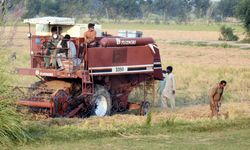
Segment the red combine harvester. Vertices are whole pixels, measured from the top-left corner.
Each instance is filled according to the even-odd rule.
[[[83,33],[87,30],[87,24],[76,24],[73,18],[46,17],[23,20],[29,25],[30,50],[31,62],[31,68],[19,68],[17,73],[24,75],[37,76],[41,81],[36,83],[28,90],[31,96],[27,98],[18,101],[18,105],[27,106],[35,110],[43,109],[48,111],[51,117],[86,117],[91,115],[104,116],[113,114],[117,112],[123,112],[129,109],[138,109],[141,115],[147,114],[150,104],[146,101],[146,97],[138,104],[128,102],[128,96],[133,89],[141,83],[148,81],[159,80],[163,79],[159,50],[152,38],[125,38],[102,35],[100,25],[95,26],[97,33],[96,41],[98,44],[94,47],[88,47],[84,45]],[[74,65],[73,58],[66,58],[62,61],[64,65],[65,69],[61,71],[51,68],[45,67],[44,57],[45,57],[43,45],[52,37],[50,32],[53,27],[60,29],[60,35],[69,34],[77,49],[77,59],[82,62],[78,65]],[[36,24],[36,33],[31,35],[30,24]]]

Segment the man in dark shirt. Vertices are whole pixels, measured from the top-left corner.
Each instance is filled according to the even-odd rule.
[[[52,27],[51,30],[51,34],[52,34],[48,42],[45,46],[46,48],[45,56],[44,57],[45,67],[48,68],[51,64],[53,68],[56,68],[56,58],[57,50],[57,46],[59,42],[62,38],[61,33],[62,28],[60,27]]]

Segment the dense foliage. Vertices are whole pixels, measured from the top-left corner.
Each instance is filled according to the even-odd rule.
[[[220,17],[230,17],[235,16],[235,11],[237,4],[238,6],[239,0],[221,0],[218,4],[216,9],[218,14],[222,16]]]
[[[75,16],[78,18],[85,17],[89,17],[92,19],[97,19],[99,20],[103,18],[111,19],[117,21],[118,21],[122,18],[131,19],[156,19],[169,20],[169,19],[183,22],[189,20],[193,16],[196,18],[200,18],[217,16],[228,17],[233,16],[234,8],[237,3],[237,0],[223,0],[219,2],[208,0],[128,0],[65,0],[25,0],[26,14],[22,17],[26,18],[29,17],[54,15],[59,16]]]
[[[239,6],[238,4],[237,6],[236,13],[239,18],[241,19],[244,24],[244,26],[249,36],[250,36],[250,1],[248,0],[240,0]]]
[[[239,4],[239,0],[222,0],[218,1],[212,0],[128,0],[61,0],[26,0],[22,1],[16,0],[4,0],[8,6],[8,10],[18,10],[22,9],[23,14],[22,17],[25,18],[29,18],[39,16],[56,16],[71,17],[73,16],[78,19],[89,18],[92,20],[103,21],[103,19],[113,20],[111,21],[119,22],[123,19],[139,19],[145,22],[149,21],[153,21],[156,23],[172,21],[179,22],[186,22],[191,21],[194,19],[205,18],[210,20],[213,19],[217,21],[220,21],[228,17],[236,17],[236,9]],[[18,7],[18,9],[14,8]]]

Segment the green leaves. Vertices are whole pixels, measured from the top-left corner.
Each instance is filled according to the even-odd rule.
[[[230,27],[222,26],[220,30],[221,34],[221,38],[220,36],[219,40],[228,41],[236,41],[240,38],[238,36],[234,34],[234,29],[233,29]]]
[[[240,0],[240,3],[237,5],[236,12],[237,17],[244,23],[244,28],[245,26],[246,31],[250,37],[250,1],[248,0]]]
[[[22,122],[21,118],[16,112],[14,107],[6,100],[0,100],[0,145],[8,147],[12,146],[17,143],[24,143],[31,139],[28,134]]]

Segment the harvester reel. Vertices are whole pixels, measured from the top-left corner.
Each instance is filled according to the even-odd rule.
[[[54,116],[57,117],[64,117],[68,111],[69,107],[70,95],[69,97],[68,93],[63,90],[59,90],[54,94],[53,98],[54,104]]]
[[[95,92],[92,100],[93,103],[91,104],[93,105],[92,108],[92,114],[98,116],[106,116],[111,114],[111,107],[112,107],[111,103],[111,99],[110,94],[104,86],[97,85],[95,88]]]

